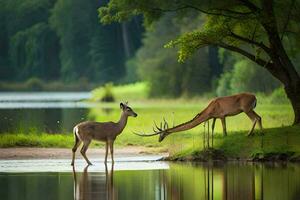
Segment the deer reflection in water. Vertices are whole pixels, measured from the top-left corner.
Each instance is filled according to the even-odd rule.
[[[106,163],[105,165],[105,174],[103,173],[92,172],[88,172],[88,169],[89,165],[85,167],[81,175],[81,176],[78,177],[78,172],[76,172],[75,167],[73,167],[74,193],[74,200],[82,200],[101,199],[114,200],[115,198],[115,193],[113,179],[114,169],[114,165],[112,162],[111,167],[109,171]]]
[[[113,164],[110,171],[106,166],[105,172],[100,173],[88,172],[88,168],[84,169],[83,173],[74,173],[74,199],[119,199],[168,200],[183,200],[187,199],[191,200],[196,199],[211,200],[215,199],[230,200],[277,199],[298,200],[300,195],[300,168],[298,165],[288,164],[287,165],[274,163],[266,164],[255,163],[251,164],[247,163],[195,163],[185,164],[169,163],[169,169],[130,171],[120,171],[114,172]]]

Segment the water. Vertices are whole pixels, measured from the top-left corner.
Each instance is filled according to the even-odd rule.
[[[92,119],[88,117],[89,108],[94,104],[81,101],[90,98],[90,92],[2,92],[0,95],[0,133],[37,133],[41,132],[52,133],[63,133],[70,132],[75,124],[81,121]]]
[[[64,170],[56,172],[4,172],[0,173],[0,193],[1,199],[11,200],[62,199],[121,199],[125,200],[142,199],[148,200],[163,199],[170,199],[174,200],[181,199],[192,200],[196,199],[200,200],[217,199],[239,200],[254,199],[277,200],[300,200],[300,165],[294,164],[251,164],[240,163],[218,164],[212,165],[204,164],[153,162],[117,162],[113,167],[110,163],[106,168],[102,163],[88,168],[78,167],[74,170],[69,166],[68,170]],[[143,167],[129,169],[133,166],[145,166]]]

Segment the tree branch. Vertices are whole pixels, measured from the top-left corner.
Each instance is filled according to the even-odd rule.
[[[235,32],[230,31],[230,36],[239,40],[255,45],[261,48],[267,53],[271,52],[270,51],[270,48],[266,46],[266,45],[261,42],[257,42],[251,39],[244,37],[241,36],[234,33]]]
[[[253,11],[247,12],[241,12],[228,9],[214,9],[216,10],[223,11],[221,12],[226,12],[237,15],[250,15],[255,13]]]
[[[218,43],[214,44],[216,45],[223,48],[231,51],[236,52],[248,58],[256,63],[261,66],[267,68],[272,68],[273,66],[271,62],[270,61],[268,62],[260,58],[256,58],[256,56],[240,48],[230,45],[223,43]]]
[[[241,13],[242,12],[230,11],[232,12],[236,12],[235,15],[230,15],[222,13],[208,11],[192,5],[187,4],[183,4],[183,5],[176,8],[171,9],[167,9],[155,7],[147,8],[150,10],[161,12],[174,12],[186,9],[192,9],[205,14],[209,15],[220,16],[236,19],[241,19],[240,16],[237,16],[236,13],[239,13],[239,15],[247,15],[248,13]],[[250,13],[249,11],[249,15]]]
[[[256,6],[256,5],[251,2],[247,0],[240,0],[240,2],[241,2],[247,7],[254,12],[256,12],[260,10],[260,8]]]

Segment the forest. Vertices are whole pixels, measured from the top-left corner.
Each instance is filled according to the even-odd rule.
[[[145,26],[142,15],[135,16],[120,23],[114,22],[110,24],[100,23],[102,17],[98,15],[98,10],[108,2],[91,1],[85,2],[77,0],[14,0],[10,1],[0,0],[0,6],[1,25],[0,48],[0,89],[5,90],[45,90],[37,84],[59,82],[61,87],[75,83],[79,85],[79,89],[86,89],[85,85],[100,86],[110,82],[119,85],[141,81],[148,83],[150,88],[149,97],[176,97],[201,95],[211,93],[219,96],[231,94],[243,91],[260,92],[269,94],[275,89],[281,87],[280,82],[264,69],[248,59],[240,55],[216,46],[209,46],[199,49],[188,59],[184,62],[177,62],[177,48],[164,48],[168,42],[187,32],[197,29],[205,24],[206,16],[200,12],[189,10],[188,14],[179,15],[174,12],[168,12],[149,26]],[[285,34],[283,42],[291,59],[295,63],[299,62],[299,41],[295,39],[293,33]],[[248,49],[260,55],[261,50],[251,45]],[[17,87],[19,82],[24,87]],[[298,71],[300,65],[295,65]]]
[[[141,35],[143,31],[141,24],[141,19],[138,17],[129,22],[104,26],[99,23],[97,10],[101,3],[95,0],[85,2],[81,1],[61,0],[14,0],[12,1],[0,0],[1,31],[0,42],[1,47],[0,60],[0,77],[1,81],[12,82],[23,82],[30,79],[35,78],[45,81],[60,81],[67,83],[82,81],[94,82],[100,84],[111,81],[118,82],[124,78],[126,70],[125,67],[126,60],[132,57],[137,48],[141,46]]]

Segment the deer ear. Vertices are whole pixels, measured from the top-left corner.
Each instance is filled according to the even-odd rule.
[[[123,109],[124,108],[124,104],[122,103],[120,103],[120,108]]]

